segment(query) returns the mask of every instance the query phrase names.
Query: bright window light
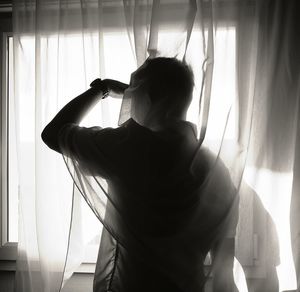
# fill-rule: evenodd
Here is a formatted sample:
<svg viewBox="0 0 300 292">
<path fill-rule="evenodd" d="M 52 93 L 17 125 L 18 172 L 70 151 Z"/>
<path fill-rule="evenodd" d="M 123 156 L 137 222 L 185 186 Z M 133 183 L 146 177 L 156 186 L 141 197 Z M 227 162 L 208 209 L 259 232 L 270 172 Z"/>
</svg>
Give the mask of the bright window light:
<svg viewBox="0 0 300 292">
<path fill-rule="evenodd" d="M 224 139 L 233 141 L 236 137 L 236 73 L 235 69 L 236 57 L 236 32 L 234 27 L 228 28 L 218 28 L 215 34 L 214 43 L 214 66 L 209 116 L 206 140 L 211 142 L 213 147 L 222 135 L 229 111 L 230 113 Z M 262 169 L 246 168 L 244 177 L 246 182 L 254 189 L 262 201 L 265 208 L 269 213 L 276 224 L 280 242 L 281 262 L 277 269 L 280 282 L 280 290 L 291 289 L 295 288 L 296 282 L 290 243 L 289 216 L 289 210 L 291 197 L 292 173 L 277 173 Z M 57 36 L 47 36 L 41 40 L 41 49 L 42 57 L 47 53 L 49 59 L 63 58 L 57 63 L 64 67 L 62 72 L 58 70 L 56 62 L 47 62 L 47 66 L 40 67 L 48 79 L 41 81 L 41 85 L 49 95 L 57 98 L 59 105 L 55 103 L 51 104 L 55 109 L 64 105 L 72 98 L 82 92 L 97 75 L 94 71 L 94 66 L 99 60 L 86 60 L 86 64 L 74 61 L 83 51 L 82 35 L 72 34 L 64 37 L 59 46 L 60 50 L 68 50 L 68 55 L 62 58 L 57 50 Z M 19 190 L 17 158 L 15 126 L 18 122 L 22 149 L 33 147 L 35 134 L 34 129 L 34 105 L 35 99 L 19 99 L 21 111 L 17 118 L 14 111 L 13 76 L 13 38 L 9 38 L 8 71 L 9 86 L 8 109 L 9 126 L 8 133 L 8 175 L 8 237 L 10 242 L 18 242 L 18 194 Z M 137 69 L 126 31 L 123 31 L 105 32 L 103 36 L 104 70 L 99 75 L 129 83 L 130 73 Z M 198 120 L 202 73 L 201 63 L 202 53 L 202 32 L 193 31 L 190 42 L 187 61 L 192 63 L 196 86 L 194 90 L 194 98 L 188 111 L 187 119 L 197 124 Z M 101 235 L 102 226 L 83 199 L 81 206 L 83 241 L 86 247 L 85 251 L 85 262 L 95 263 Z M 81 123 L 85 126 L 117 126 L 121 100 L 107 98 L 95 107 Z M 35 43 L 33 38 L 25 36 L 22 40 L 23 55 L 29 58 L 22 60 L 25 65 L 34 62 Z M 161 31 L 158 40 L 159 45 L 171 43 L 178 39 L 178 32 L 170 31 Z M 63 85 L 59 84 L 61 92 L 57 93 L 56 86 L 61 78 L 48 72 L 60 72 L 68 77 L 66 81 L 72 91 L 65 94 Z M 24 71 L 21 75 L 30 75 L 29 80 L 18 80 L 26 93 L 34 92 L 33 83 L 28 82 L 34 73 Z M 32 178 L 27 176 L 33 174 L 33 164 L 30 157 L 26 157 L 28 161 L 26 169 L 20 169 L 21 175 L 29 182 Z M 84 46 L 86 56 L 93 55 L 89 50 L 98 46 L 97 35 L 88 38 L 89 43 Z M 86 80 L 82 80 L 82 74 L 77 74 L 82 68 L 86 68 Z M 246 291 L 244 273 L 240 282 L 242 286 L 241 291 Z M 235 261 L 235 269 L 241 269 L 241 265 Z M 26 65 L 19 69 L 26 70 Z M 47 46 L 48 50 L 43 49 Z"/>
<path fill-rule="evenodd" d="M 219 46 L 215 53 L 215 64 L 211 107 L 211 111 L 207 135 L 210 140 L 218 139 L 220 129 L 219 124 L 223 122 L 230 107 L 235 102 L 235 72 L 232 65 L 235 61 L 235 32 L 234 28 L 219 30 L 216 36 L 216 42 L 220 43 L 224 42 L 224 47 Z M 115 79 L 128 83 L 131 72 L 137 69 L 126 31 L 121 32 L 105 32 L 103 36 L 104 66 L 105 72 L 101 73 L 108 78 Z M 93 65 L 100 60 L 89 60 L 85 65 L 74 61 L 78 55 L 82 54 L 82 35 L 73 34 L 69 36 L 64 36 L 64 40 L 60 42 L 60 49 L 65 50 L 69 48 L 67 57 L 61 60 L 61 66 L 67 66 L 63 74 L 69 78 L 66 82 L 74 85 L 73 92 L 65 96 L 64 92 L 59 92 L 60 108 L 71 99 L 83 91 L 81 88 L 86 88 L 95 76 Z M 15 131 L 15 118 L 13 106 L 9 106 L 9 138 L 9 227 L 10 241 L 18 241 L 18 183 L 15 179 L 17 171 Z M 87 247 L 85 251 L 85 262 L 96 262 L 97 253 L 101 235 L 102 226 L 83 199 L 82 201 L 82 223 L 84 242 Z M 116 127 L 118 120 L 121 100 L 108 98 L 97 104 L 80 125 L 91 126 L 99 125 L 105 127 L 109 126 Z M 18 119 L 20 129 L 20 143 L 26 147 L 34 143 L 34 99 L 26 100 L 22 98 L 20 106 L 22 110 Z M 60 77 L 48 73 L 50 71 L 57 72 L 56 62 L 47 62 L 47 66 L 42 64 L 41 70 L 47 75 L 47 80 L 42 79 L 41 85 L 50 95 L 57 96 L 56 85 Z M 202 35 L 200 31 L 194 31 L 189 45 L 195 49 L 189 53 L 190 59 L 201 64 L 199 59 L 202 43 Z M 48 36 L 41 40 L 41 50 L 43 55 L 43 48 L 47 47 L 47 58 L 57 58 L 57 36 Z M 198 123 L 198 102 L 200 94 L 200 89 L 198 85 L 195 89 L 194 98 L 188 112 L 188 121 Z M 34 52 L 34 42 L 33 38 L 28 37 L 23 39 L 23 50 L 28 51 L 27 56 L 35 56 L 29 52 Z M 232 139 L 235 132 L 234 115 L 228 125 L 227 139 Z M 9 62 L 11 70 L 9 72 L 10 86 L 13 87 L 12 54 L 12 37 L 9 46 L 10 57 Z M 195 83 L 199 84 L 202 77 L 201 67 L 192 67 L 195 74 Z M 87 70 L 87 80 L 82 80 L 76 72 L 85 66 Z M 160 38 L 176 36 L 176 33 L 166 31 L 161 34 Z M 97 34 L 90 41 L 93 46 L 97 45 Z M 226 87 L 215 86 L 219 82 L 224 81 L 226 79 Z M 89 46 L 85 45 L 86 55 L 89 54 Z M 31 84 L 23 84 L 24 89 L 33 85 Z M 214 116 L 218 115 L 219 119 L 214 120 Z M 35 62 L 29 59 L 23 62 Z"/>
<path fill-rule="evenodd" d="M 293 260 L 291 243 L 290 238 L 290 207 L 292 191 L 293 177 L 292 173 L 277 172 L 266 169 L 257 169 L 253 167 L 247 167 L 245 170 L 244 179 L 255 191 L 261 200 L 265 209 L 269 213 L 275 224 L 278 235 L 280 251 L 280 263 L 277 268 L 277 272 L 280 285 L 280 291 L 293 290 L 297 285 L 295 270 Z"/>
<path fill-rule="evenodd" d="M 8 242 L 18 242 L 18 193 L 19 189 L 18 184 L 17 155 L 15 133 L 14 134 L 15 124 L 15 119 L 13 97 L 13 38 L 9 36 L 8 41 L 8 99 L 7 97 L 9 111 L 8 116 L 8 123 L 9 127 L 8 136 L 8 194 Z"/>
</svg>

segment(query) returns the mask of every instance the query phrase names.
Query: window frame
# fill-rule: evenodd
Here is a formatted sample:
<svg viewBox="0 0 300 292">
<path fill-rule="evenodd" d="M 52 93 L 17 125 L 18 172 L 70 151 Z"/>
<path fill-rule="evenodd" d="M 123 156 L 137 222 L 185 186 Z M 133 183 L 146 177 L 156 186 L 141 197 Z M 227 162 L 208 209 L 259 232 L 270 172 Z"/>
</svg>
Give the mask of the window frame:
<svg viewBox="0 0 300 292">
<path fill-rule="evenodd" d="M 8 199 L 8 116 L 8 92 L 9 88 L 8 81 L 8 63 L 9 53 L 8 51 L 9 39 L 13 34 L 10 32 L 2 32 L 1 38 L 2 42 L 1 47 L 2 52 L 1 57 L 1 62 L 2 66 L 1 71 L 2 73 L 1 84 L 1 150 L 0 155 L 1 167 L 0 190 L 1 188 L 0 208 L 1 212 L 0 221 L 0 261 L 10 261 L 4 265 L 1 263 L 0 268 L 2 270 L 14 270 L 15 264 L 11 262 L 17 260 L 17 250 L 18 242 L 9 242 L 8 233 L 8 214 L 9 210 L 8 205 L 9 200 Z"/>
</svg>

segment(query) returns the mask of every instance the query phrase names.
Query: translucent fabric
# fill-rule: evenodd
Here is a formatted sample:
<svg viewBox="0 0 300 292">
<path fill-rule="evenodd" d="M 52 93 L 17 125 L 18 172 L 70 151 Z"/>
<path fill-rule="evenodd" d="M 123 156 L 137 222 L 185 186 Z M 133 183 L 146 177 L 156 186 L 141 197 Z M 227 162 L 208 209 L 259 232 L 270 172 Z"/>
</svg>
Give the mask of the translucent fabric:
<svg viewBox="0 0 300 292">
<path fill-rule="evenodd" d="M 117 129 L 82 128 L 75 125 L 67 125 L 60 131 L 61 150 L 77 187 L 104 226 L 126 251 L 130 256 L 140 261 L 140 270 L 144 264 L 159 272 L 179 290 L 201 291 L 205 283 L 205 279 L 203 263 L 210 249 L 227 237 L 234 238 L 237 220 L 238 200 L 237 192 L 231 181 L 228 171 L 222 163 L 206 150 L 197 151 L 198 145 L 197 136 L 191 125 L 184 122 L 173 124 L 171 128 L 155 132 L 139 125 L 134 120 L 130 120 Z M 128 288 L 128 284 L 123 284 L 122 290 L 135 291 L 142 287 Z M 101 177 L 106 178 L 108 187 L 106 188 Z M 122 273 L 127 274 L 126 269 Z"/>
<path fill-rule="evenodd" d="M 29 1 L 15 0 L 13 4 L 14 14 L 14 88 L 20 188 L 19 255 L 17 265 L 17 291 L 58 291 L 82 260 L 82 220 L 78 207 L 78 190 L 107 231 L 132 256 L 139 259 L 181 291 L 200 291 L 205 283 L 209 292 L 213 276 L 209 272 L 215 265 L 204 264 L 205 258 L 216 242 L 235 237 L 234 281 L 239 291 L 280 291 L 296 289 L 299 272 L 299 155 L 298 151 L 299 85 L 299 26 L 296 13 L 300 10 L 298 1 L 269 0 L 127 1 Z M 82 90 L 95 78 L 114 78 L 128 83 L 130 74 L 147 59 L 159 56 L 177 57 L 191 66 L 195 77 L 195 87 L 187 118 L 197 126 L 195 131 L 189 122 L 181 122 L 163 132 L 150 130 L 138 124 L 131 104 L 132 96 L 127 92 L 117 110 L 111 111 L 114 100 L 108 98 L 102 101 L 94 113 L 100 116 L 96 128 L 83 121 L 81 125 L 68 124 L 60 132 L 60 142 L 65 161 L 75 184 L 74 188 L 60 157 L 47 150 L 40 139 L 40 132 L 63 105 Z M 126 144 L 137 142 L 134 154 L 147 159 L 147 164 L 137 167 L 142 160 L 134 161 L 132 151 Z M 158 176 L 158 158 L 167 159 L 166 167 Z M 173 148 L 174 138 L 179 144 Z M 153 148 L 146 146 L 148 142 L 153 144 Z"/>
</svg>

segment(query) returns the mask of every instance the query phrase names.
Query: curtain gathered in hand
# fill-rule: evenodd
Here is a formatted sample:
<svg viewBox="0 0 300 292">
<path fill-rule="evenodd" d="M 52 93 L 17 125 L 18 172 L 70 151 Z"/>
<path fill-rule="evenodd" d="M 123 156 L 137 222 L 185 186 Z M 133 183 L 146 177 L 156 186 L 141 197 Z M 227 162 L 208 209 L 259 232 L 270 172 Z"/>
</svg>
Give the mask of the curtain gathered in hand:
<svg viewBox="0 0 300 292">
<path fill-rule="evenodd" d="M 149 57 L 175 57 L 188 63 L 193 70 L 195 81 L 193 100 L 188 112 L 188 120 L 197 125 L 199 152 L 205 147 L 214 153 L 218 161 L 222 161 L 227 168 L 236 191 L 232 206 L 238 203 L 239 216 L 235 239 L 234 279 L 239 291 L 276 291 L 277 284 L 280 291 L 296 289 L 299 275 L 299 218 L 297 212 L 300 208 L 299 163 L 299 124 L 300 65 L 299 54 L 299 25 L 296 14 L 300 7 L 298 1 L 242 0 L 125 1 L 13 0 L 14 44 L 14 97 L 11 103 L 15 110 L 19 192 L 19 237 L 16 282 L 16 291 L 59 291 L 72 274 L 84 260 L 85 232 L 82 205 L 89 206 L 100 226 L 88 234 L 90 238 L 97 235 L 102 225 L 128 249 L 140 250 L 144 254 L 149 250 L 149 257 L 144 258 L 168 276 L 181 290 L 194 291 L 176 275 L 176 262 L 171 262 L 162 255 L 160 264 L 151 263 L 151 252 L 159 254 L 155 241 L 141 241 L 130 228 L 122 227 L 123 234 L 106 218 L 117 215 L 118 208 L 107 209 L 108 202 L 112 202 L 104 179 L 82 175 L 70 158 L 61 156 L 47 149 L 40 137 L 42 130 L 63 105 L 88 88 L 91 81 L 99 77 L 115 79 L 128 83 L 131 73 Z M 101 101 L 82 123 L 83 126 L 117 127 L 133 116 L 130 99 L 124 96 L 122 102 L 108 98 Z M 217 171 L 217 167 L 210 174 L 212 184 L 216 185 Z M 214 190 L 206 187 L 207 196 Z M 196 172 L 192 161 L 189 169 Z M 211 275 L 207 272 L 207 288 Z M 126 245 L 127 236 L 132 245 Z M 199 207 L 199 219 L 203 210 Z"/>
</svg>

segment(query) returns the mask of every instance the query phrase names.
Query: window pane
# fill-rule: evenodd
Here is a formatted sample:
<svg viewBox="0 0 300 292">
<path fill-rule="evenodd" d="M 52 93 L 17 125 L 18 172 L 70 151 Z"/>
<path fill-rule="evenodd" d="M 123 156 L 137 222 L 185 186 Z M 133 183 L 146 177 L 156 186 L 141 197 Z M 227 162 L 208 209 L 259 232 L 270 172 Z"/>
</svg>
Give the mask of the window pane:
<svg viewBox="0 0 300 292">
<path fill-rule="evenodd" d="M 7 97 L 8 105 L 8 169 L 8 242 L 18 242 L 18 186 L 17 157 L 16 145 L 15 128 L 14 104 L 13 93 L 13 38 L 9 36 L 8 43 L 8 99 Z"/>
</svg>

